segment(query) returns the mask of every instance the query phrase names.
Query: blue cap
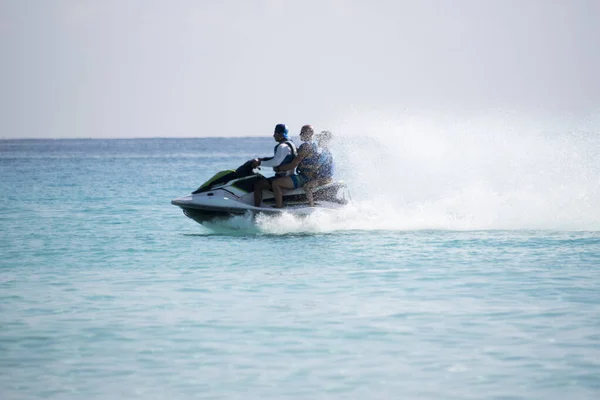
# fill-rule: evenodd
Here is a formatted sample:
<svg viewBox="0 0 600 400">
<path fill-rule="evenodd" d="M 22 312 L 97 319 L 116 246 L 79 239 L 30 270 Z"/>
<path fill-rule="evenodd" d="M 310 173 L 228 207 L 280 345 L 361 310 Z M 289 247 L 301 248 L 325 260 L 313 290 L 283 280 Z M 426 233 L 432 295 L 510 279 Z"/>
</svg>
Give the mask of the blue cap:
<svg viewBox="0 0 600 400">
<path fill-rule="evenodd" d="M 282 134 L 285 139 L 289 138 L 288 133 L 289 131 L 286 125 L 284 124 L 277 124 L 275 127 L 274 133 L 278 133 Z"/>
</svg>

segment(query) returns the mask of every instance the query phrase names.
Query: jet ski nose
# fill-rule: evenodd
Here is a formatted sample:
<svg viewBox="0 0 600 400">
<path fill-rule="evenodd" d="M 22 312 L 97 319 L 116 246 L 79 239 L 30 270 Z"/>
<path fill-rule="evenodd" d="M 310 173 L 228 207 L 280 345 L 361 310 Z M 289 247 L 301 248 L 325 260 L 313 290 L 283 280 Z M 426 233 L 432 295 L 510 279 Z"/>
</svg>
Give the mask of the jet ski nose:
<svg viewBox="0 0 600 400">
<path fill-rule="evenodd" d="M 188 205 L 192 202 L 192 196 L 190 195 L 186 196 L 185 196 L 171 200 L 171 204 L 180 207 Z"/>
</svg>

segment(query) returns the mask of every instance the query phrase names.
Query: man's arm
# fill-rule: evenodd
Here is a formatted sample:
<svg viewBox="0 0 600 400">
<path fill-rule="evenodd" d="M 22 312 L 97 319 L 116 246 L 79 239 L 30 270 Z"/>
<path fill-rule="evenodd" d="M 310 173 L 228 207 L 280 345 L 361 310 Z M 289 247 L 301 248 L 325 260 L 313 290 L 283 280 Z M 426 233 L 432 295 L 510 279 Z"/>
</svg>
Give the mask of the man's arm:
<svg viewBox="0 0 600 400">
<path fill-rule="evenodd" d="M 274 167 L 280 165 L 283 161 L 291 152 L 290 146 L 285 145 L 281 145 L 277 147 L 277 150 L 273 158 L 261 162 L 260 166 L 267 167 Z"/>
<path fill-rule="evenodd" d="M 276 171 L 285 171 L 292 170 L 298 166 L 302 161 L 305 158 L 309 155 L 309 152 L 306 145 L 304 143 L 300 148 L 298 154 L 291 163 L 279 166 Z"/>
<path fill-rule="evenodd" d="M 302 154 L 294 158 L 294 160 L 290 163 L 277 167 L 277 171 L 285 171 L 292 170 L 297 167 L 304 158 L 305 158 L 306 154 Z"/>
</svg>

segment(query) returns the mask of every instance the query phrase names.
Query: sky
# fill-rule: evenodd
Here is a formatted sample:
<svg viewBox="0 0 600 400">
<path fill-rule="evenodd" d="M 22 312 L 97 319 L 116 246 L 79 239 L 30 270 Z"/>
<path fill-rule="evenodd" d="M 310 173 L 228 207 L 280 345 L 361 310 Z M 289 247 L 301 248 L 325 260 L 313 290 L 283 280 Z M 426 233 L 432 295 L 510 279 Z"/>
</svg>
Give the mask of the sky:
<svg viewBox="0 0 600 400">
<path fill-rule="evenodd" d="M 271 135 L 275 123 L 286 123 L 294 131 L 307 122 L 322 128 L 334 127 L 355 116 L 377 114 L 383 118 L 397 118 L 411 114 L 468 118 L 482 113 L 507 112 L 533 116 L 590 115 L 600 111 L 600 0 L 417 0 L 413 1 L 391 0 L 214 1 L 202 0 L 0 0 L 0 138 L 85 138 L 239 136 Z"/>
</svg>

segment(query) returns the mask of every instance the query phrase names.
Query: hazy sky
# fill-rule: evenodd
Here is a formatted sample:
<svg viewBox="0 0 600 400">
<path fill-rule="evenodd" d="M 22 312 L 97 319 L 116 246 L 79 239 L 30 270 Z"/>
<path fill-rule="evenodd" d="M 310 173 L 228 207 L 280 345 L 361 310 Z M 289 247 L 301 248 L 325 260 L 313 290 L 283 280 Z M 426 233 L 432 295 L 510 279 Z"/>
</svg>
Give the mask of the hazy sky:
<svg viewBox="0 0 600 400">
<path fill-rule="evenodd" d="M 300 1 L 224 0 L 0 0 L 0 138 L 51 137 L 233 136 L 270 135 L 276 122 L 288 123 L 295 131 L 305 122 L 324 128 L 351 115 L 377 111 L 393 114 L 416 112 L 432 115 L 443 113 L 470 115 L 491 110 L 505 110 L 547 115 L 592 113 L 600 109 L 600 1 L 556 0 L 416 0 L 412 1 L 304 0 Z"/>
</svg>

